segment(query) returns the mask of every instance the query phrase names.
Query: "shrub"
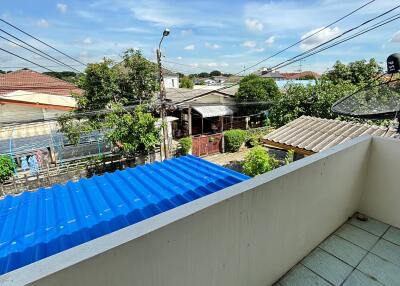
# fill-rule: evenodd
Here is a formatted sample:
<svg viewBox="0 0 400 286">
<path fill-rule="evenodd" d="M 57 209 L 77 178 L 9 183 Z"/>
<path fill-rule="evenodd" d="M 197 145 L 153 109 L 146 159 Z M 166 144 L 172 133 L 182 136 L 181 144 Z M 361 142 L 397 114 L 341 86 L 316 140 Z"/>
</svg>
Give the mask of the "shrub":
<svg viewBox="0 0 400 286">
<path fill-rule="evenodd" d="M 279 163 L 277 160 L 269 155 L 266 149 L 260 146 L 253 147 L 251 150 L 245 157 L 243 165 L 243 172 L 250 176 L 254 176 L 265 173 L 278 167 Z"/>
<path fill-rule="evenodd" d="M 293 162 L 294 160 L 294 151 L 295 150 L 292 149 L 288 150 L 288 151 L 285 158 L 285 164 L 287 165 Z"/>
<path fill-rule="evenodd" d="M 191 137 L 184 137 L 179 140 L 180 148 L 179 150 L 182 155 L 187 155 L 192 147 L 192 141 Z"/>
<path fill-rule="evenodd" d="M 237 129 L 231 129 L 233 130 L 229 130 L 224 133 L 225 147 L 225 151 L 228 152 L 237 152 L 245 141 L 247 137 L 247 132 L 243 130 Z"/>
<path fill-rule="evenodd" d="M 14 161 L 10 156 L 6 155 L 0 155 L 0 184 L 4 183 L 7 179 L 9 179 L 13 174 L 16 166 Z"/>
</svg>

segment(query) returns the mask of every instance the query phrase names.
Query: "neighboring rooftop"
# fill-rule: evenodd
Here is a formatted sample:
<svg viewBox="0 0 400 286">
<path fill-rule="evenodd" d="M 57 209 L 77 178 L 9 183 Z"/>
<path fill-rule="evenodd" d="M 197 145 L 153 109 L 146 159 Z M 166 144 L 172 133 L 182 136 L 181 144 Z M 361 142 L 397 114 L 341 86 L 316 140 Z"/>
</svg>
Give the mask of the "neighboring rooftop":
<svg viewBox="0 0 400 286">
<path fill-rule="evenodd" d="M 285 73 L 281 73 L 284 78 L 288 80 L 296 80 L 308 78 L 309 79 L 313 78 L 318 79 L 322 76 L 321 75 L 315 72 L 311 71 L 305 71 L 301 72 Z"/>
<path fill-rule="evenodd" d="M 215 94 L 215 95 L 232 97 L 236 93 L 238 89 L 238 84 L 230 87 L 217 87 L 214 89 L 202 88 L 196 89 L 192 89 L 178 88 L 180 89 L 171 88 L 166 90 L 166 98 L 173 103 L 184 102 L 190 101 L 203 96 Z"/>
<path fill-rule="evenodd" d="M 77 182 L 69 182 L 65 185 L 56 185 L 47 189 L 42 188 L 35 192 L 25 192 L 18 196 L 7 196 L 0 201 L 0 216 L 2 223 L 0 235 L 0 275 L 94 239 L 113 232 L 146 219 L 248 179 L 247 176 L 190 155 L 157 163 L 149 164 L 86 179 L 82 179 Z"/>
<path fill-rule="evenodd" d="M 394 137 L 397 135 L 396 130 L 387 127 L 350 122 L 338 120 L 328 119 L 306 116 L 302 116 L 294 120 L 272 132 L 266 135 L 263 140 L 265 144 L 289 150 L 293 149 L 297 152 L 306 154 L 310 154 L 322 151 L 334 146 L 345 142 L 353 138 L 368 134 L 381 137 Z"/>
<path fill-rule="evenodd" d="M 70 83 L 60 79 L 27 69 L 20 70 L 0 75 L 0 95 L 2 95 L 17 91 L 27 91 L 36 93 L 67 96 L 71 96 L 71 93 L 82 94 L 82 90 Z"/>
</svg>

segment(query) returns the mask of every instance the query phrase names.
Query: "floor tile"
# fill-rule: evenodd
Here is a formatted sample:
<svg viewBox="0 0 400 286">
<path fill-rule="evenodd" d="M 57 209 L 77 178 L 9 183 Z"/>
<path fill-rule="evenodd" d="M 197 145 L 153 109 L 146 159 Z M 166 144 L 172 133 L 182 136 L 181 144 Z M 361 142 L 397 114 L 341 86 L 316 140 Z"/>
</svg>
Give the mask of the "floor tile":
<svg viewBox="0 0 400 286">
<path fill-rule="evenodd" d="M 366 255 L 367 251 L 356 245 L 342 238 L 335 235 L 333 235 L 321 243 L 319 247 L 354 267 L 360 262 L 362 258 Z"/>
<path fill-rule="evenodd" d="M 340 285 L 351 272 L 353 268 L 332 255 L 318 248 L 317 248 L 301 262 L 305 266 L 325 279 L 335 285 Z"/>
<path fill-rule="evenodd" d="M 288 273 L 279 283 L 283 286 L 331 286 L 330 284 L 314 273 L 299 263 L 295 268 Z"/>
<path fill-rule="evenodd" d="M 350 220 L 350 224 L 354 225 L 367 231 L 378 236 L 382 236 L 389 227 L 390 226 L 386 224 L 371 218 L 368 219 L 368 221 L 362 221 L 355 219 L 357 218 L 353 218 Z"/>
<path fill-rule="evenodd" d="M 396 286 L 400 285 L 400 268 L 393 264 L 371 253 L 369 253 L 362 261 L 357 268 L 362 272 L 379 282 L 387 286 Z"/>
<path fill-rule="evenodd" d="M 372 248 L 371 252 L 384 259 L 400 267 L 400 246 L 392 243 L 383 239 L 382 239 L 378 241 L 378 243 Z M 400 280 L 399 283 L 400 285 Z"/>
<path fill-rule="evenodd" d="M 375 243 L 380 238 L 359 228 L 350 224 L 346 223 L 335 232 L 336 235 L 349 241 L 367 250 L 370 250 Z"/>
<path fill-rule="evenodd" d="M 382 284 L 370 277 L 357 270 L 355 270 L 344 283 L 343 286 L 383 286 L 383 284 Z"/>
<path fill-rule="evenodd" d="M 385 239 L 389 241 L 398 245 L 400 245 L 400 229 L 396 228 L 392 226 L 385 234 L 383 237 Z"/>
</svg>

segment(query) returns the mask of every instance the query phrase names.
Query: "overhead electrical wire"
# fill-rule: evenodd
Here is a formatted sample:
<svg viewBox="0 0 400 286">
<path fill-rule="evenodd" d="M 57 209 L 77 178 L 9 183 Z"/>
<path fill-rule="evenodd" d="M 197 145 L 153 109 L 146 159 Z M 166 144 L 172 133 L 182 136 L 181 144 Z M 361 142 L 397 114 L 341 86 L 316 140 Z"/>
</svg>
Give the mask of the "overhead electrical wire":
<svg viewBox="0 0 400 286">
<path fill-rule="evenodd" d="M 61 54 L 78 63 L 84 66 L 88 65 L 79 60 L 65 53 L 49 44 L 43 41 L 18 27 L 5 20 L 1 18 L 0 17 L 0 21 L 10 26 L 24 34 L 34 39 L 44 45 L 56 51 Z"/>
<path fill-rule="evenodd" d="M 326 47 L 322 47 L 333 40 L 329 40 L 319 45 L 320 49 L 319 50 L 309 51 L 304 52 L 302 57 L 298 55 L 292 58 L 290 62 L 285 61 L 273 67 L 275 69 L 284 67 L 304 59 L 316 54 L 333 47 L 340 44 L 348 41 L 354 38 L 385 25 L 396 20 L 400 18 L 397 14 L 376 23 L 365 29 L 355 33 L 342 40 L 340 40 Z M 383 16 L 400 7 L 399 5 L 373 18 L 375 20 L 378 18 Z M 230 88 L 239 84 L 238 82 L 234 84 L 216 89 L 213 91 L 221 91 Z M 357 26 L 359 29 L 363 25 L 372 22 L 368 20 Z M 183 92 L 182 94 L 189 93 L 187 92 Z M 340 37 L 335 37 L 336 40 Z M 342 37 L 345 34 L 341 34 Z M 354 31 L 354 29 L 351 30 Z"/>
<path fill-rule="evenodd" d="M 46 67 L 32 61 L 23 57 L 12 52 L 5 50 L 7 49 L 0 48 L 1 51 L 2 49 L 2 51 L 12 55 L 28 62 L 51 72 L 55 72 L 54 70 L 47 68 Z"/>
<path fill-rule="evenodd" d="M 51 61 L 67 67 L 80 73 L 82 72 L 79 70 L 61 61 L 45 52 L 39 49 L 23 40 L 8 32 L 0 28 L 0 31 L 26 45 L 40 53 L 39 55 L 49 60 L 51 59 Z M 20 45 L 19 46 L 25 49 L 29 50 L 29 49 Z M 11 42 L 9 39 L 2 37 L 3 38 Z"/>
</svg>

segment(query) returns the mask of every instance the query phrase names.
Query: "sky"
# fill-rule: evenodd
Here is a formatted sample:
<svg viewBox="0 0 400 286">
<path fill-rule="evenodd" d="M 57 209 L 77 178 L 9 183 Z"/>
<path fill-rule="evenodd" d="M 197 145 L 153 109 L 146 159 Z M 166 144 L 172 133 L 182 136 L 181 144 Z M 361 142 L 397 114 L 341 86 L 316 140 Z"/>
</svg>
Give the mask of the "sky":
<svg viewBox="0 0 400 286">
<path fill-rule="evenodd" d="M 126 48 L 140 49 L 148 59 L 155 61 L 155 51 L 164 29 L 169 28 L 171 33 L 163 42 L 162 49 L 164 66 L 174 71 L 178 71 L 186 74 L 204 71 L 219 70 L 229 73 L 236 73 L 299 40 L 369 1 L 317 0 L 276 0 L 272 1 L 202 0 L 187 1 L 178 0 L 170 1 L 164 0 L 68 0 L 63 1 L 37 0 L 0 0 L 0 17 L 6 20 L 70 55 L 86 63 L 97 62 L 106 57 L 118 61 Z M 385 26 L 331 49 L 302 61 L 286 67 L 283 71 L 311 70 L 324 73 L 337 60 L 344 62 L 375 57 L 383 65 L 388 55 L 400 51 L 400 19 Z M 270 67 L 319 44 L 399 4 L 400 0 L 377 0 L 355 14 L 261 65 L 247 71 L 251 72 L 262 66 Z M 66 69 L 26 51 L 0 38 L 0 47 L 57 71 Z M 83 66 L 53 51 L 0 22 L 0 28 L 49 53 L 56 58 L 83 71 Z M 15 69 L 19 67 L 29 67 L 35 70 L 43 70 L 0 50 L 0 69 Z M 400 9 L 392 13 L 400 13 Z"/>
</svg>

